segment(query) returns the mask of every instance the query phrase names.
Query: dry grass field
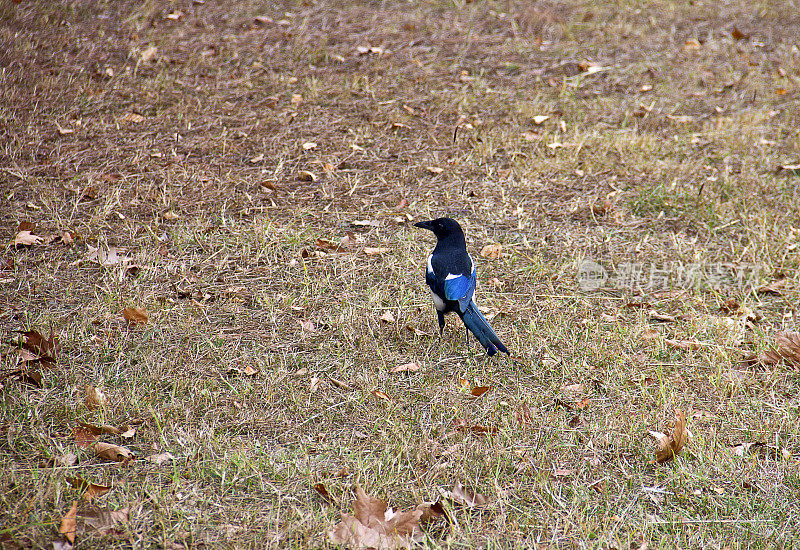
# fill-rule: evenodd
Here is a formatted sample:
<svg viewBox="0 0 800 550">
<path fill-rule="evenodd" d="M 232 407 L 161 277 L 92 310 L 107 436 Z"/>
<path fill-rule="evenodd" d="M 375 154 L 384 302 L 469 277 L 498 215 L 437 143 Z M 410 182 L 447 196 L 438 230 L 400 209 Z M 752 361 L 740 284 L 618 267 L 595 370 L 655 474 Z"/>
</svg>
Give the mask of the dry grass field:
<svg viewBox="0 0 800 550">
<path fill-rule="evenodd" d="M 296 2 L 14 1 L 0 3 L 0 381 L 0 546 L 7 548 L 332 548 L 329 531 L 350 512 L 359 487 L 398 510 L 436 501 L 445 513 L 422 521 L 413 538 L 427 548 L 792 548 L 800 519 L 800 340 L 796 340 L 800 225 L 800 8 L 796 2 L 545 1 Z M 478 269 L 478 301 L 512 355 L 489 359 L 452 316 L 441 340 L 422 272 L 434 239 L 412 223 L 445 215 L 461 222 Z M 659 463 L 654 431 L 689 440 Z M 459 486 L 479 494 L 471 507 Z M 389 536 L 387 549 L 407 543 Z"/>
</svg>

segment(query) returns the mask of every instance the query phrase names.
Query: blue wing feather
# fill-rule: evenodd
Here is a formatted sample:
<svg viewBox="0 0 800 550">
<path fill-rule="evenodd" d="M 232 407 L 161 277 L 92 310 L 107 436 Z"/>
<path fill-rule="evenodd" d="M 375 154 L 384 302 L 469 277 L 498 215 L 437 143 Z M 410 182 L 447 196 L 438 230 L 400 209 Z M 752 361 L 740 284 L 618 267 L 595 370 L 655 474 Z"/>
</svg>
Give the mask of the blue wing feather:
<svg viewBox="0 0 800 550">
<path fill-rule="evenodd" d="M 476 271 L 473 269 L 470 277 L 463 275 L 446 279 L 444 283 L 445 298 L 450 301 L 459 301 L 459 309 L 463 313 L 472 299 L 476 286 Z"/>
</svg>

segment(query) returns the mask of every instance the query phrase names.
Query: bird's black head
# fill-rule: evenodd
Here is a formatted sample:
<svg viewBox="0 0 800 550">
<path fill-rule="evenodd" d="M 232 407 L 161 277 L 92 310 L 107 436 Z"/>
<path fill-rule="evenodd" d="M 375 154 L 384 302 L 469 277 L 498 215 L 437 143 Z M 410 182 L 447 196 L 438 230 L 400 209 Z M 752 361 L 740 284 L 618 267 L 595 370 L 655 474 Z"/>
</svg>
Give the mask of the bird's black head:
<svg viewBox="0 0 800 550">
<path fill-rule="evenodd" d="M 420 222 L 413 224 L 417 227 L 432 231 L 440 240 L 451 236 L 460 236 L 463 240 L 463 231 L 460 225 L 455 220 L 445 217 L 432 220 Z"/>
</svg>

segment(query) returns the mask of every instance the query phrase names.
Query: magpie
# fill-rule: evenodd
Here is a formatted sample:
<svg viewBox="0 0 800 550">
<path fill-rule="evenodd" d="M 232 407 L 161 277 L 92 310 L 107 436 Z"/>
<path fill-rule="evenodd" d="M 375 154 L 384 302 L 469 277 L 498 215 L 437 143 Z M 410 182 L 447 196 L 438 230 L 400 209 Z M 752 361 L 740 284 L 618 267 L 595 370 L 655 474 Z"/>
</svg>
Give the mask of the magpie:
<svg viewBox="0 0 800 550">
<path fill-rule="evenodd" d="M 437 238 L 436 246 L 427 261 L 426 282 L 430 289 L 437 314 L 439 327 L 441 336 L 445 325 L 445 313 L 456 312 L 462 320 L 467 330 L 466 335 L 468 343 L 471 331 L 490 356 L 494 355 L 499 351 L 510 354 L 479 309 L 474 300 L 474 294 L 476 287 L 476 272 L 472 258 L 467 252 L 464 234 L 460 224 L 451 218 L 444 217 L 432 220 L 419 222 L 414 226 L 432 231 Z"/>
</svg>

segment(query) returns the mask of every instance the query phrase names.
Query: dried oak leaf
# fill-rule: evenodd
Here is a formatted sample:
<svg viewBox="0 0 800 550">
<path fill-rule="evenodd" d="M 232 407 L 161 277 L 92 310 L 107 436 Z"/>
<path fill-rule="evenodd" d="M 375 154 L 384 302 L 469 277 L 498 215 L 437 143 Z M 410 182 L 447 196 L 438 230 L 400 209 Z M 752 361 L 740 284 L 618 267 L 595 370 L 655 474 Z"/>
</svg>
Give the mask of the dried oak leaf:
<svg viewBox="0 0 800 550">
<path fill-rule="evenodd" d="M 41 244 L 43 241 L 42 237 L 32 234 L 30 230 L 24 230 L 18 232 L 15 236 L 13 243 L 14 246 L 31 246 Z"/>
<path fill-rule="evenodd" d="M 76 519 L 78 502 L 77 500 L 73 502 L 71 509 L 63 516 L 59 529 L 59 533 L 63 534 L 69 541 L 69 542 L 74 544 L 76 531 Z"/>
<path fill-rule="evenodd" d="M 79 511 L 77 515 L 82 528 L 87 531 L 92 530 L 101 535 L 121 534 L 120 527 L 129 522 L 129 508 L 123 508 L 119 510 L 111 510 L 91 505 Z"/>
<path fill-rule="evenodd" d="M 452 520 L 443 504 L 441 499 L 433 503 L 421 503 L 415 508 L 422 513 L 420 520 L 420 524 L 428 524 L 440 518 L 444 517 L 448 522 L 452 523 Z"/>
<path fill-rule="evenodd" d="M 19 331 L 24 337 L 21 347 L 37 355 L 42 359 L 54 362 L 53 356 L 55 356 L 59 346 L 59 338 L 55 335 L 51 327 L 49 338 L 46 338 L 36 330 L 23 331 Z"/>
<path fill-rule="evenodd" d="M 97 442 L 94 446 L 95 453 L 100 458 L 116 462 L 126 462 L 137 457 L 130 450 L 125 447 L 113 444 L 102 442 Z"/>
<path fill-rule="evenodd" d="M 330 504 L 336 504 L 336 500 L 328 491 L 324 484 L 318 483 L 313 486 L 314 489 L 320 496 L 324 501 Z"/>
<path fill-rule="evenodd" d="M 761 352 L 758 356 L 758 362 L 764 365 L 777 365 L 783 361 L 788 365 L 795 368 L 800 368 L 800 333 L 794 332 L 780 332 L 775 335 L 776 348 L 772 348 Z"/>
<path fill-rule="evenodd" d="M 475 397 L 479 397 L 481 396 L 493 388 L 493 386 L 481 386 L 473 388 L 470 392 L 470 394 Z"/>
<path fill-rule="evenodd" d="M 408 372 L 415 372 L 419 371 L 421 367 L 419 363 L 415 362 L 412 362 L 398 365 L 390 369 L 389 373 Z"/>
<path fill-rule="evenodd" d="M 488 503 L 488 499 L 483 495 L 466 487 L 458 479 L 449 494 L 450 497 L 455 503 L 472 508 L 473 507 L 486 505 Z"/>
<path fill-rule="evenodd" d="M 118 254 L 125 251 L 123 249 L 112 246 L 110 246 L 106 249 L 102 248 L 96 248 L 90 245 L 87 245 L 89 252 L 86 257 L 87 260 L 98 264 L 105 267 L 111 267 L 119 265 L 123 265 L 131 261 L 133 258 Z"/>
<path fill-rule="evenodd" d="M 83 498 L 88 501 L 92 500 L 95 496 L 99 496 L 111 490 L 111 486 L 103 486 L 88 482 L 82 478 L 74 477 L 65 477 L 66 481 L 74 488 L 83 492 Z"/>
<path fill-rule="evenodd" d="M 327 532 L 328 539 L 332 544 L 343 545 L 353 549 L 372 549 L 391 550 L 412 548 L 417 542 L 424 540 L 424 535 L 420 528 L 420 520 L 423 514 L 422 510 L 408 510 L 395 512 L 383 501 L 366 494 L 361 487 L 356 486 L 357 498 L 353 505 L 353 515 L 341 513 L 342 521 Z"/>
<path fill-rule="evenodd" d="M 87 425 L 73 428 L 73 432 L 77 445 L 82 448 L 87 449 L 93 446 L 97 442 L 100 431 L 96 431 L 96 428 L 91 426 Z"/>
<path fill-rule="evenodd" d="M 149 321 L 149 316 L 147 312 L 142 308 L 138 307 L 126 307 L 123 312 L 123 316 L 126 321 L 130 324 L 145 324 Z"/>
<path fill-rule="evenodd" d="M 389 403 L 391 403 L 392 399 L 384 392 L 380 390 L 376 389 L 372 391 L 371 390 L 371 394 L 380 399 L 384 400 Z"/>
<path fill-rule="evenodd" d="M 497 243 L 494 243 L 485 245 L 481 250 L 479 254 L 483 257 L 492 260 L 496 260 L 500 258 L 502 254 L 502 245 Z"/>
<path fill-rule="evenodd" d="M 763 294 L 775 296 L 783 296 L 785 289 L 785 278 L 778 278 L 770 283 L 760 286 L 757 290 L 757 294 Z"/>
<path fill-rule="evenodd" d="M 396 322 L 396 319 L 392 312 L 388 310 L 387 310 L 380 316 L 380 320 L 387 323 L 392 323 Z"/>
<path fill-rule="evenodd" d="M 157 465 L 161 465 L 168 462 L 174 461 L 175 457 L 169 452 L 165 452 L 159 454 L 147 456 L 143 460 L 153 463 Z"/>
<path fill-rule="evenodd" d="M 84 402 L 89 409 L 102 408 L 108 404 L 108 400 L 101 388 L 91 385 L 86 385 L 85 398 Z"/>
<path fill-rule="evenodd" d="M 102 434 L 118 435 L 126 439 L 134 436 L 136 432 L 136 428 L 128 424 L 118 427 L 110 425 L 104 425 L 96 426 L 81 422 L 79 428 L 74 429 L 74 431 L 79 430 L 84 430 L 90 433 L 94 436 L 98 436 Z"/>
<path fill-rule="evenodd" d="M 495 426 L 473 425 L 468 423 L 465 419 L 461 418 L 455 420 L 453 424 L 454 428 L 458 430 L 469 431 L 475 434 L 480 435 L 490 433 L 494 434 L 500 430 Z"/>
<path fill-rule="evenodd" d="M 673 431 L 669 435 L 654 431 L 650 431 L 649 435 L 655 438 L 658 446 L 656 453 L 656 462 L 663 463 L 670 461 L 681 452 L 687 441 L 688 437 L 688 432 L 686 429 L 686 420 L 685 415 L 682 410 L 676 408 L 674 411 L 675 417 L 674 421 L 675 423 Z"/>
</svg>

